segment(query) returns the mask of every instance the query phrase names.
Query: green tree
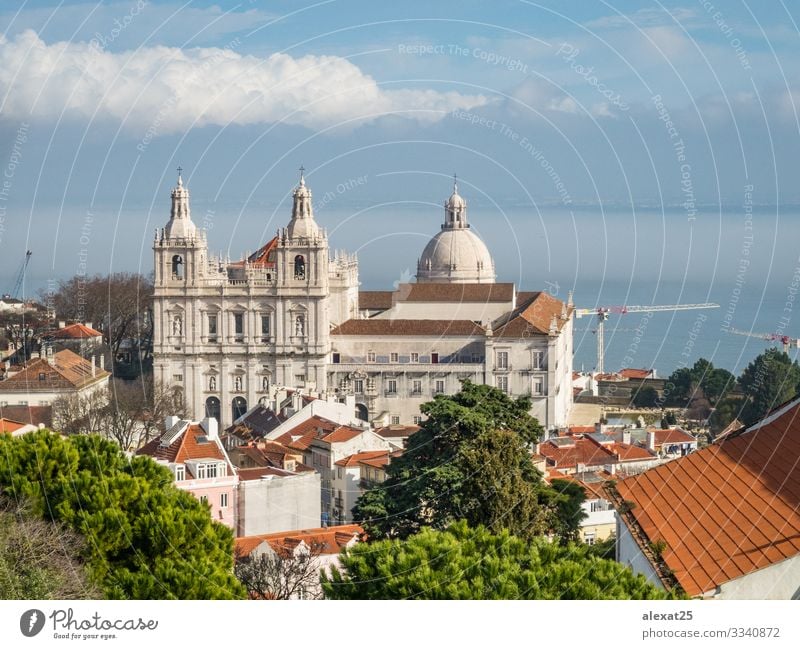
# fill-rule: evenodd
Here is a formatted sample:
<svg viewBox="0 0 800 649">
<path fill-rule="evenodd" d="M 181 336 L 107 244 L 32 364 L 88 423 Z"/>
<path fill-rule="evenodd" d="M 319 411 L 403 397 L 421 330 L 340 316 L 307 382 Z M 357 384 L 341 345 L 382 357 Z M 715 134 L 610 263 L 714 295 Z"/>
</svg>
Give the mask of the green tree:
<svg viewBox="0 0 800 649">
<path fill-rule="evenodd" d="M 739 379 L 739 385 L 745 396 L 741 419 L 747 425 L 754 423 L 765 416 L 770 410 L 795 397 L 800 383 L 800 366 L 791 360 L 787 354 L 772 347 L 756 357 L 743 371 Z"/>
<path fill-rule="evenodd" d="M 553 544 L 542 538 L 525 541 L 505 531 L 495 534 L 483 527 L 472 528 L 462 520 L 445 531 L 426 529 L 404 541 L 395 539 L 355 545 L 341 553 L 341 570 L 334 569 L 321 577 L 326 597 L 334 599 L 662 599 L 668 595 L 618 563 L 592 556 L 588 546 Z"/>
<path fill-rule="evenodd" d="M 553 503 L 557 509 L 556 524 L 554 532 L 561 542 L 578 541 L 580 524 L 587 515 L 582 507 L 586 497 L 584 489 L 580 484 L 570 480 L 552 480 L 550 487 L 557 496 Z"/>
<path fill-rule="evenodd" d="M 742 409 L 745 403 L 742 398 L 727 397 L 718 403 L 714 411 L 709 418 L 709 425 L 712 435 L 716 435 L 723 431 L 735 419 L 742 417 Z"/>
<path fill-rule="evenodd" d="M 460 392 L 451 396 L 440 395 L 420 408 L 427 418 L 421 429 L 410 438 L 407 451 L 389 465 L 385 482 L 369 490 L 358 499 L 353 514 L 372 538 L 407 537 L 425 527 L 444 529 L 456 520 L 465 519 L 472 525 L 484 524 L 492 530 L 509 529 L 526 538 L 565 526 L 558 518 L 557 504 L 561 496 L 543 483 L 530 458 L 530 446 L 538 440 L 542 427 L 529 415 L 530 401 L 524 398 L 513 399 L 496 388 L 464 381 Z"/>
<path fill-rule="evenodd" d="M 650 386 L 645 386 L 639 388 L 635 393 L 633 397 L 633 405 L 637 407 L 643 407 L 648 408 L 656 406 L 659 398 L 656 390 Z"/>
<path fill-rule="evenodd" d="M 723 399 L 734 386 L 736 381 L 734 376 L 727 370 L 714 367 L 713 363 L 703 358 L 699 358 L 691 368 L 680 368 L 674 371 L 667 380 L 668 398 L 669 402 L 675 405 L 683 406 L 689 409 L 699 404 L 704 411 L 703 416 L 707 416 L 709 409 Z"/>
<path fill-rule="evenodd" d="M 170 471 L 146 457 L 127 458 L 115 444 L 95 436 L 80 436 L 64 439 L 47 431 L 39 431 L 16 438 L 0 437 L 0 489 L 14 498 L 25 498 L 30 504 L 31 512 L 48 520 L 62 523 L 86 539 L 86 559 L 92 580 L 101 586 L 107 597 L 137 599 L 206 599 L 242 597 L 245 593 L 233 573 L 233 536 L 231 530 L 211 519 L 208 508 L 191 495 L 174 487 Z"/>
</svg>

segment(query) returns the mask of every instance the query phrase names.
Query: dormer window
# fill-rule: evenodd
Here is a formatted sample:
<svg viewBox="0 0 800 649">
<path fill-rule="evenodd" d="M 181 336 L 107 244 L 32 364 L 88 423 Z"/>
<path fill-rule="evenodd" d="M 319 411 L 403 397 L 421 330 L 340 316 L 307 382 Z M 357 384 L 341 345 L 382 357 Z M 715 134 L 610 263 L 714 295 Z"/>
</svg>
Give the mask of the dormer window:
<svg viewBox="0 0 800 649">
<path fill-rule="evenodd" d="M 172 258 L 172 279 L 183 279 L 183 260 L 181 255 L 174 255 Z"/>
<path fill-rule="evenodd" d="M 185 467 L 182 465 L 176 465 L 174 470 L 175 476 L 175 481 L 181 481 L 185 480 Z"/>
<path fill-rule="evenodd" d="M 303 255 L 297 255 L 294 260 L 294 275 L 295 279 L 305 279 L 306 275 L 306 266 L 305 259 Z"/>
</svg>

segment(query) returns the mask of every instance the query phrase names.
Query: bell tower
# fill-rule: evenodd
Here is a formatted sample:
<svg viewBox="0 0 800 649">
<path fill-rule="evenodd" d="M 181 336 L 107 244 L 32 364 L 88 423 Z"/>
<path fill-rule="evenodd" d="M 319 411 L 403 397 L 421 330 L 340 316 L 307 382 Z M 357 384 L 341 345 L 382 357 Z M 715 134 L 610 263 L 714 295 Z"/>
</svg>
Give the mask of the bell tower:
<svg viewBox="0 0 800 649">
<path fill-rule="evenodd" d="M 279 309 L 275 351 L 278 376 L 278 381 L 286 385 L 297 385 L 303 383 L 319 391 L 324 391 L 326 384 L 325 366 L 330 349 L 329 256 L 327 233 L 316 223 L 313 212 L 312 193 L 306 183 L 304 173 L 305 169 L 301 166 L 299 183 L 293 192 L 292 216 L 289 224 L 278 232 L 276 253 L 277 263 L 277 290 Z"/>
</svg>

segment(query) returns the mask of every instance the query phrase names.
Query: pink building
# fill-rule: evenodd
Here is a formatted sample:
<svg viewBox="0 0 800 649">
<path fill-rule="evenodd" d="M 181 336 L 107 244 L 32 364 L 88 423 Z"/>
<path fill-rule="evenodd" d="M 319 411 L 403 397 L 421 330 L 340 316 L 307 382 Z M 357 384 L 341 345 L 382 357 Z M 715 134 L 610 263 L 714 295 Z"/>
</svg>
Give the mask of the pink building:
<svg viewBox="0 0 800 649">
<path fill-rule="evenodd" d="M 213 519 L 235 529 L 236 497 L 239 478 L 220 441 L 216 418 L 207 418 L 199 422 L 185 421 L 173 416 L 167 418 L 165 433 L 140 449 L 137 454 L 150 456 L 158 463 L 168 467 L 173 474 L 176 487 L 190 492 L 198 499 L 208 504 Z"/>
</svg>

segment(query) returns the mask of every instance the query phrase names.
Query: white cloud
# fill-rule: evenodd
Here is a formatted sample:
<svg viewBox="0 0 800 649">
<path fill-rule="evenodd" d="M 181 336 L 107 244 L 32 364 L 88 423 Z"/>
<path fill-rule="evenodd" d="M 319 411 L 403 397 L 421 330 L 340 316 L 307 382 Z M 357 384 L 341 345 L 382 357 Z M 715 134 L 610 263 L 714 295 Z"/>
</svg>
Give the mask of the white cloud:
<svg viewBox="0 0 800 649">
<path fill-rule="evenodd" d="M 158 134 L 183 131 L 195 125 L 242 125 L 282 122 L 320 129 L 353 119 L 357 125 L 390 113 L 421 121 L 437 121 L 454 109 L 470 109 L 489 103 L 487 97 L 426 89 L 383 87 L 348 60 L 337 56 L 305 56 L 297 58 L 284 54 L 273 54 L 265 58 L 240 54 L 233 49 L 201 48 L 186 50 L 158 45 L 120 53 L 104 51 L 93 43 L 44 43 L 34 31 L 26 31 L 11 39 L 0 36 L 0 111 L 6 117 L 56 120 L 63 112 L 70 118 L 87 119 L 97 113 L 96 119 L 122 121 L 128 130 L 152 129 Z"/>
<path fill-rule="evenodd" d="M 628 15 L 614 14 L 602 17 L 586 22 L 585 26 L 592 29 L 606 29 L 629 28 L 636 26 L 641 27 L 675 26 L 675 20 L 683 24 L 697 17 L 697 12 L 691 8 L 678 8 L 667 9 L 656 8 L 642 8 Z"/>
</svg>

